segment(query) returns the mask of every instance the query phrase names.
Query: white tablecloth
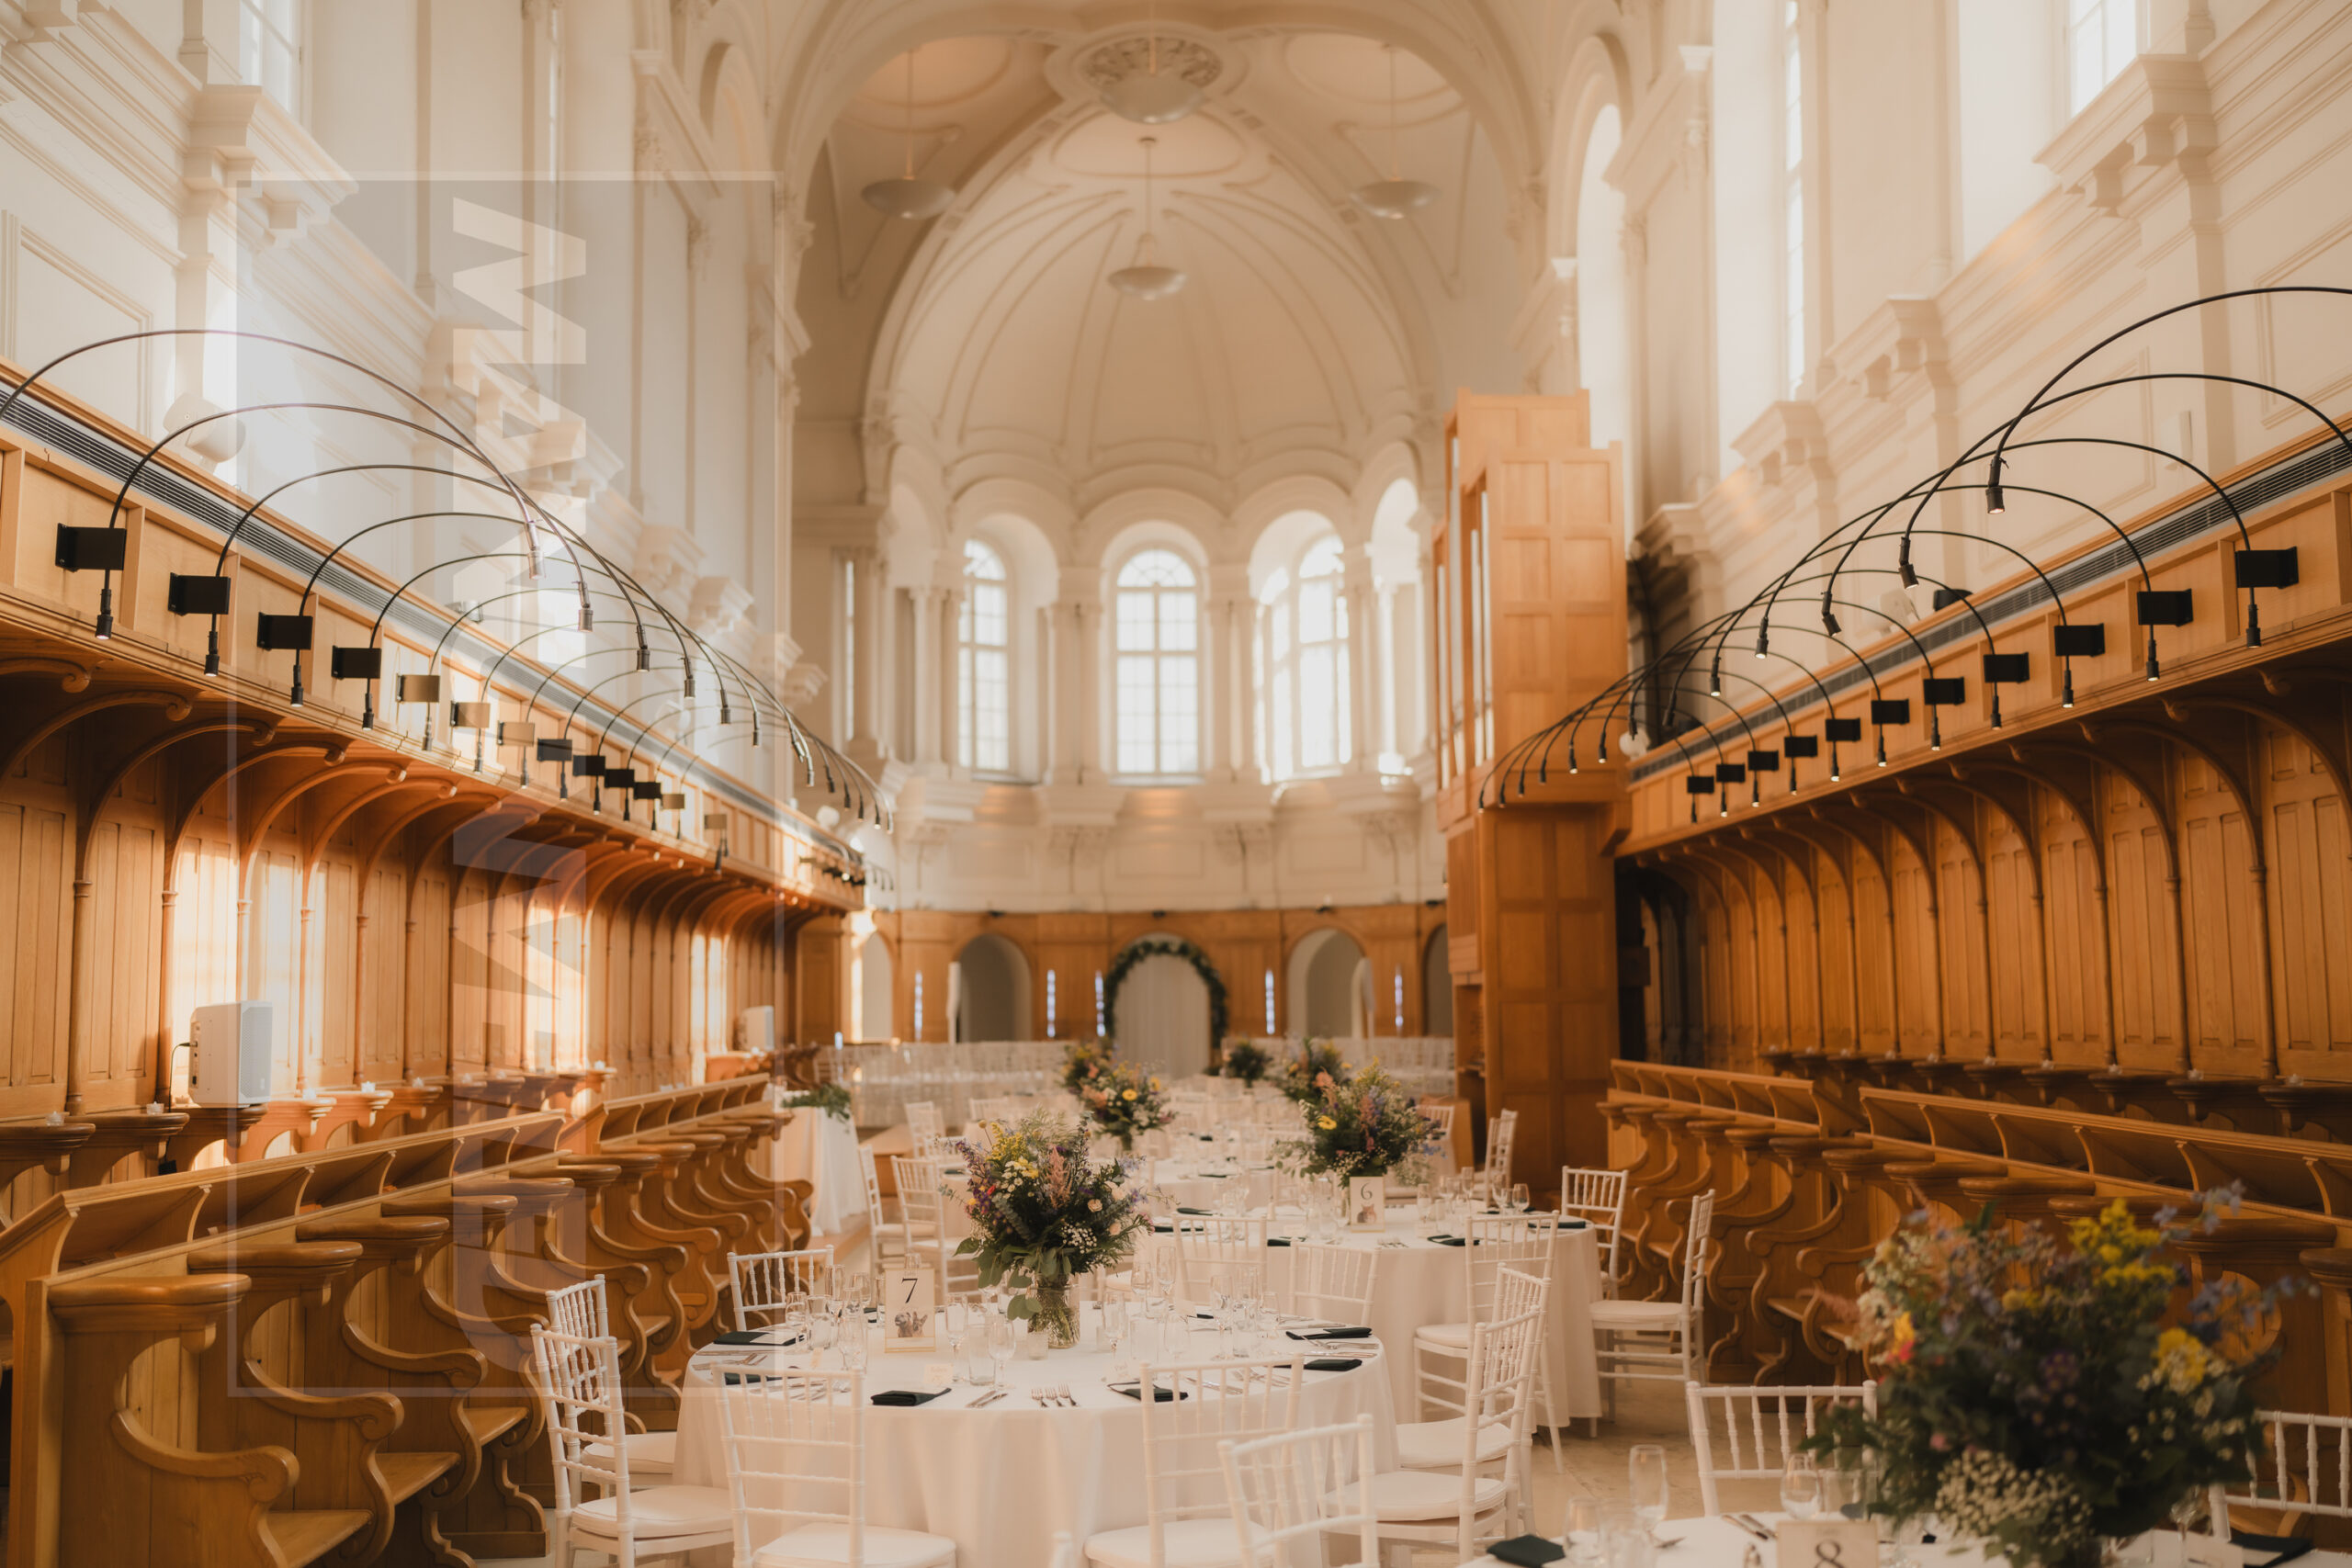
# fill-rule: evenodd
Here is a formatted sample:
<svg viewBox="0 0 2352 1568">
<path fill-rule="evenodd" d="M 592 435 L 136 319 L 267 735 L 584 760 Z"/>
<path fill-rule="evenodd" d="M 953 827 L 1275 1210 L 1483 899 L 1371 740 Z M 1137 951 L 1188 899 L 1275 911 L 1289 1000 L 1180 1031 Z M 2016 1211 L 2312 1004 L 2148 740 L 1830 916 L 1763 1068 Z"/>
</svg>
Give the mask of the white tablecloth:
<svg viewBox="0 0 2352 1568">
<path fill-rule="evenodd" d="M 1080 1348 L 1009 1365 L 1008 1380 L 1019 1391 L 1042 1383 L 1066 1384 L 1080 1402 L 1077 1408 L 1042 1408 L 1021 1391 L 981 1411 L 967 1408 L 984 1390 L 962 1388 L 922 1406 L 869 1408 L 866 1424 L 868 1523 L 928 1531 L 956 1539 L 958 1568 L 1040 1568 L 1050 1561 L 1053 1534 L 1068 1530 L 1081 1545 L 1091 1534 L 1147 1524 L 1140 1408 L 1136 1401 L 1107 1391 L 1112 1358 L 1095 1349 L 1094 1314 L 1089 1308 Z M 685 1377 L 673 1478 L 684 1485 L 727 1486 L 722 1423 L 713 1380 L 731 1351 L 711 1347 L 697 1354 Z M 1394 1463 L 1394 1414 L 1376 1356 L 1353 1371 L 1310 1373 L 1300 1403 L 1303 1427 L 1347 1423 L 1367 1413 L 1374 1419 L 1377 1461 L 1384 1468 Z M 876 1330 L 866 1390 L 921 1386 L 926 1364 L 949 1360 L 944 1346 L 934 1354 L 883 1355 Z M 1214 1335 L 1195 1333 L 1190 1360 L 1208 1360 L 1216 1349 Z M 1363 1354 L 1353 1346 L 1313 1346 L 1302 1352 L 1309 1357 Z M 729 1553 L 719 1549 L 707 1561 L 724 1564 Z"/>
<path fill-rule="evenodd" d="M 1250 1167 L 1173 1159 L 1156 1161 L 1150 1177 L 1155 1186 L 1168 1192 L 1178 1205 L 1213 1211 L 1236 1191 L 1244 1195 L 1239 1201 L 1244 1208 L 1261 1209 L 1274 1201 L 1278 1173 L 1271 1167 Z"/>
<path fill-rule="evenodd" d="M 814 1109 L 801 1108 L 776 1135 L 771 1156 L 773 1175 L 775 1180 L 808 1179 L 815 1184 L 808 1215 L 817 1234 L 829 1236 L 840 1235 L 851 1221 L 865 1213 L 865 1197 L 854 1128 L 850 1122 Z"/>
<path fill-rule="evenodd" d="M 1662 1568 L 1739 1568 L 1748 1545 L 1756 1545 L 1766 1568 L 1777 1568 L 1776 1543 L 1758 1540 L 1722 1517 L 1668 1518 L 1657 1529 L 1659 1537 L 1675 1544 L 1657 1558 Z M 1978 1550 L 1955 1544 L 1914 1545 L 1908 1550 L 1913 1562 L 1922 1568 L 1981 1568 L 1987 1560 Z M 2166 1529 L 2143 1540 L 2154 1550 L 2135 1559 L 2150 1568 L 2179 1568 L 2178 1538 Z M 2313 1568 L 2352 1568 L 2352 1556 L 2339 1551 L 2314 1551 L 2298 1561 Z M 1463 1568 L 1510 1568 L 1489 1555 L 1471 1559 Z M 1760 1513 L 1758 1517 L 1768 1528 L 1776 1526 L 1784 1516 Z M 1574 1568 L 1569 1559 L 1562 1559 L 1560 1568 Z M 1669 1515 L 1677 1505 L 1669 1499 Z M 1695 1497 L 1684 1502 L 1695 1506 Z"/>
<path fill-rule="evenodd" d="M 1369 1326 L 1387 1347 L 1392 1398 L 1399 1420 L 1417 1420 L 1410 1346 L 1416 1327 L 1464 1321 L 1468 1313 L 1468 1270 L 1464 1249 L 1433 1244 L 1408 1213 L 1400 1220 L 1394 1210 L 1385 1233 L 1345 1233 L 1337 1239 L 1349 1247 L 1380 1250 Z M 1588 1307 L 1600 1293 L 1600 1279 L 1596 1236 L 1589 1229 L 1557 1231 L 1547 1313 L 1546 1365 L 1558 1422 L 1604 1414 Z M 1288 1290 L 1291 1250 L 1269 1247 L 1268 1285 L 1276 1293 Z M 1279 1236 L 1288 1223 L 1297 1232 L 1305 1229 L 1286 1213 L 1271 1226 Z M 1163 1234 L 1153 1238 L 1159 1248 L 1172 1247 L 1172 1238 Z"/>
</svg>

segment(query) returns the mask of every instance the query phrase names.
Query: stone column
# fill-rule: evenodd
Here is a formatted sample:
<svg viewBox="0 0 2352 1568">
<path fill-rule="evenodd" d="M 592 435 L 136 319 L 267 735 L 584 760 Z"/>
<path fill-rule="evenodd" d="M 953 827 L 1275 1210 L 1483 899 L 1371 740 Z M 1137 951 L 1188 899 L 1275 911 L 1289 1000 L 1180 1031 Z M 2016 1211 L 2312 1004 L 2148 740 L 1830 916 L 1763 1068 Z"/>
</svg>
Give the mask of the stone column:
<svg viewBox="0 0 2352 1568">
<path fill-rule="evenodd" d="M 942 712 L 946 695 L 935 675 L 940 666 L 940 606 L 945 596 L 939 588 L 924 585 L 909 591 L 916 610 L 913 662 L 915 673 L 915 763 L 936 765 L 943 761 L 939 747 L 943 730 Z M 926 682 L 921 675 L 927 671 L 934 672 L 934 679 Z"/>
<path fill-rule="evenodd" d="M 1375 631 L 1376 604 L 1369 558 L 1361 549 L 1346 554 L 1341 591 L 1346 597 L 1349 619 L 1349 678 L 1346 697 L 1351 716 L 1349 772 L 1367 772 L 1374 769 L 1377 748 L 1377 683 L 1379 676 Z"/>
<path fill-rule="evenodd" d="M 967 590 L 960 581 L 956 585 L 935 590 L 939 597 L 937 631 L 939 653 L 935 674 L 939 692 L 939 744 L 942 761 L 951 765 L 961 765 L 960 732 L 962 698 L 959 666 L 960 621 Z"/>
<path fill-rule="evenodd" d="M 1376 587 L 1377 617 L 1376 640 L 1380 654 L 1377 674 L 1377 752 L 1400 753 L 1396 612 L 1399 590 L 1394 583 Z"/>
</svg>

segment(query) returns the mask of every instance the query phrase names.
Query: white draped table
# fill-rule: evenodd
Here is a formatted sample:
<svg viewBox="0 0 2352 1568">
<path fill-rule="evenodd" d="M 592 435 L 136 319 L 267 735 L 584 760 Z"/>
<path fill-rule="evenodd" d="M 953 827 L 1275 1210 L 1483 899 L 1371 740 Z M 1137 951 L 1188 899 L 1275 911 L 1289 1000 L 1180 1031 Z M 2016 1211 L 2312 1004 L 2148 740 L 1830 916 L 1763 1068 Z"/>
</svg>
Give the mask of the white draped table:
<svg viewBox="0 0 2352 1568">
<path fill-rule="evenodd" d="M 869 1408 L 866 1424 L 868 1523 L 946 1535 L 957 1541 L 957 1568 L 1040 1568 L 1050 1561 L 1054 1533 L 1066 1530 L 1081 1544 L 1091 1534 L 1147 1524 L 1141 1414 L 1137 1402 L 1106 1389 L 1112 1358 L 1097 1348 L 1095 1314 L 1087 1308 L 1081 1347 L 1035 1361 L 1015 1359 L 1006 1371 L 1014 1393 L 986 1409 L 969 1408 L 983 1389 L 961 1387 L 922 1406 Z M 724 1488 L 728 1478 L 715 1378 L 737 1358 L 763 1353 L 791 1365 L 791 1352 L 754 1353 L 712 1346 L 696 1354 L 684 1379 L 673 1477 L 678 1483 Z M 1308 1372 L 1301 1404 L 1302 1426 L 1334 1425 L 1374 1416 L 1378 1463 L 1394 1463 L 1394 1412 L 1376 1353 L 1352 1371 Z M 951 1359 L 944 1345 L 935 1354 L 884 1355 L 877 1327 L 865 1380 L 867 1392 L 922 1386 L 927 1365 Z M 1355 1344 L 1297 1347 L 1269 1338 L 1267 1356 L 1360 1357 L 1367 1353 Z M 1040 1407 L 1025 1391 L 1039 1384 L 1065 1384 L 1078 1400 L 1077 1408 Z M 1186 1360 L 1208 1361 L 1217 1349 L 1215 1334 L 1196 1331 Z M 719 1549 L 695 1561 L 726 1563 L 729 1553 Z"/>
<path fill-rule="evenodd" d="M 1749 1535 L 1724 1517 L 1669 1518 L 1657 1528 L 1657 1536 L 1670 1547 L 1657 1558 L 1662 1568 L 1740 1568 L 1750 1544 L 1757 1548 L 1765 1568 L 1778 1568 L 1776 1543 Z M 1921 1568 L 1983 1568 L 1988 1560 L 1974 1547 L 1953 1544 L 1911 1545 L 1908 1555 Z M 2162 1531 L 2142 1540 L 2154 1546 L 2154 1553 L 2138 1559 L 2154 1568 L 2177 1568 L 2180 1560 L 2176 1540 L 2169 1532 Z M 2314 1551 L 2296 1561 L 2312 1568 L 2352 1568 L 2352 1555 L 2332 1551 Z M 1492 1556 L 1472 1558 L 1464 1568 L 1510 1568 Z M 1765 1512 L 1755 1516 L 1767 1529 L 1777 1526 L 1785 1516 Z M 1560 1559 L 1560 1568 L 1575 1568 L 1571 1559 Z"/>
<path fill-rule="evenodd" d="M 790 1120 L 775 1135 L 771 1156 L 774 1180 L 808 1179 L 815 1185 L 808 1216 L 816 1233 L 827 1236 L 840 1235 L 849 1222 L 865 1214 L 865 1193 L 855 1131 L 851 1122 L 809 1107 L 794 1110 Z"/>
<path fill-rule="evenodd" d="M 1387 1347 L 1392 1400 L 1400 1420 L 1421 1418 L 1415 1406 L 1411 1347 L 1413 1332 L 1420 1326 L 1465 1321 L 1468 1314 L 1468 1269 L 1464 1248 L 1434 1244 L 1410 1214 L 1394 1209 L 1384 1233 L 1343 1233 L 1334 1240 L 1348 1247 L 1376 1250 L 1379 1260 L 1369 1325 Z M 1600 1293 L 1600 1274 L 1595 1234 L 1588 1228 L 1557 1230 L 1546 1318 L 1545 1352 L 1555 1420 L 1599 1416 L 1604 1413 L 1588 1308 Z M 1269 1247 L 1268 1287 L 1278 1294 L 1288 1291 L 1293 1253 L 1288 1247 Z M 1270 1225 L 1272 1235 L 1282 1236 L 1286 1225 L 1303 1234 L 1306 1226 L 1284 1211 Z M 1172 1257 L 1173 1237 L 1164 1233 L 1155 1236 L 1153 1246 Z"/>
</svg>

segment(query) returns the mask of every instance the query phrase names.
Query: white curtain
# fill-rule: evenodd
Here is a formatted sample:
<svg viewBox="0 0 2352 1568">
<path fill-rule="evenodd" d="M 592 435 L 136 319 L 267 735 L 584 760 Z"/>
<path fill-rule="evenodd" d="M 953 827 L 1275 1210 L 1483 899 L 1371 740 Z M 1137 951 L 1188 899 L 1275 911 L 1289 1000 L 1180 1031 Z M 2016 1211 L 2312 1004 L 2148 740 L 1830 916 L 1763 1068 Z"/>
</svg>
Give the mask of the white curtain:
<svg viewBox="0 0 2352 1568">
<path fill-rule="evenodd" d="M 1210 1003 L 1206 983 L 1188 961 L 1170 955 L 1155 953 L 1139 961 L 1118 990 L 1114 1024 L 1120 1056 L 1167 1078 L 1204 1072 L 1209 1059 Z"/>
</svg>

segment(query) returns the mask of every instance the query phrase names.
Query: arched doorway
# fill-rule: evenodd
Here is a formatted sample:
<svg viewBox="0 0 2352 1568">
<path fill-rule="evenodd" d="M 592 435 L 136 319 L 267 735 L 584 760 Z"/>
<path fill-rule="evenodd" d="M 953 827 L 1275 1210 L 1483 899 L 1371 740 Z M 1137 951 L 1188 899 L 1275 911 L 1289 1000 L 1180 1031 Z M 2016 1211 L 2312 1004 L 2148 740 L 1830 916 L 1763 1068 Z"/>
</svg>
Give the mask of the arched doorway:
<svg viewBox="0 0 2352 1568">
<path fill-rule="evenodd" d="M 894 963 L 888 945 L 881 936 L 870 933 L 865 938 L 855 960 L 854 992 L 856 1010 L 850 1032 L 852 1038 L 865 1041 L 886 1041 L 896 1037 L 894 1016 Z"/>
<path fill-rule="evenodd" d="M 1288 967 L 1291 1032 L 1313 1037 L 1361 1038 L 1368 1033 L 1367 1001 L 1370 975 L 1368 961 L 1357 942 L 1344 931 L 1329 927 L 1308 934 L 1294 948 Z"/>
<path fill-rule="evenodd" d="M 1447 926 L 1442 923 L 1429 936 L 1423 956 L 1424 1033 L 1430 1037 L 1453 1035 L 1453 1008 Z"/>
<path fill-rule="evenodd" d="M 987 931 L 973 938 L 959 953 L 951 974 L 957 996 L 953 1038 L 959 1041 L 1004 1042 L 1026 1039 L 1030 1032 L 1030 971 L 1025 956 L 1014 943 L 1001 935 Z"/>
<path fill-rule="evenodd" d="M 1205 1073 L 1211 1055 L 1211 998 L 1206 982 L 1189 960 L 1169 953 L 1152 953 L 1139 960 L 1117 990 L 1111 1025 L 1121 1057 L 1165 1078 Z M 1137 940 L 1142 942 L 1177 940 L 1159 932 Z"/>
</svg>

